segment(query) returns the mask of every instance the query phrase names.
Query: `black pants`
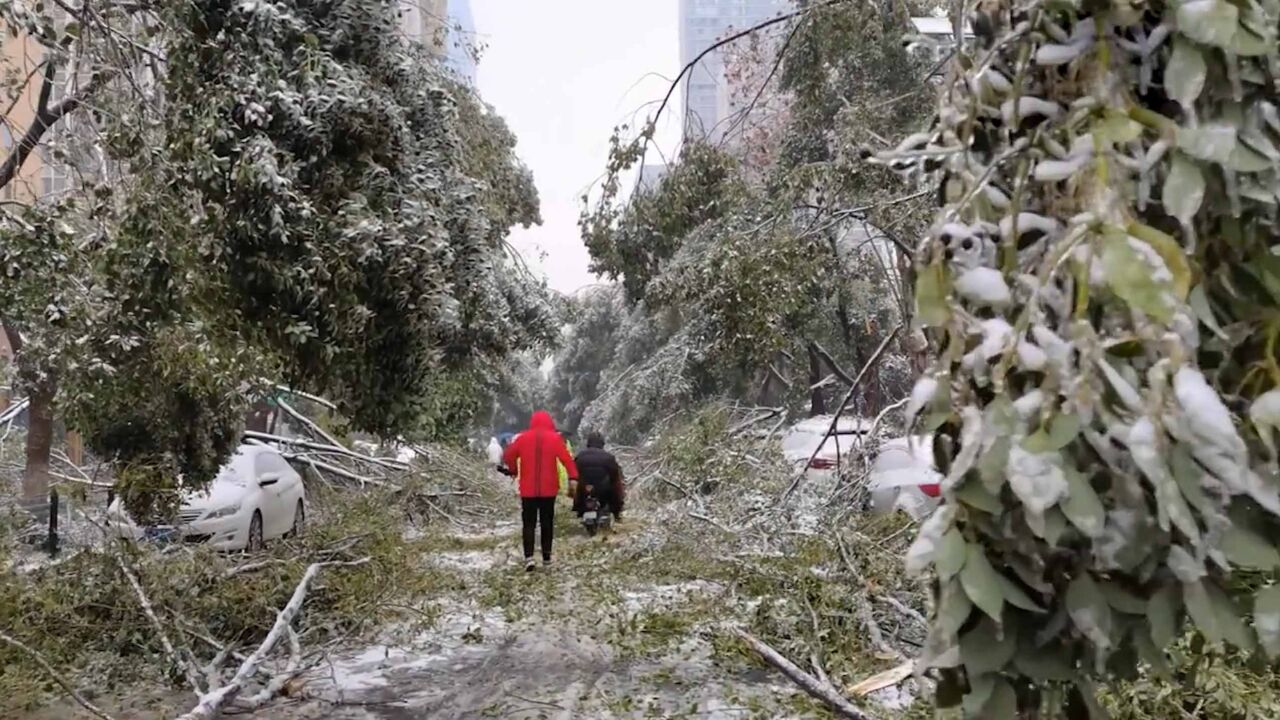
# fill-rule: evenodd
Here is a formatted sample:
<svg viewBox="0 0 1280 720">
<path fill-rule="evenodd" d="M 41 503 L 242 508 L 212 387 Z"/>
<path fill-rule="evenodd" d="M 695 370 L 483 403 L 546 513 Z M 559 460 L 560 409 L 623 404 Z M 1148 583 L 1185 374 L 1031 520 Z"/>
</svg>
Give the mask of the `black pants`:
<svg viewBox="0 0 1280 720">
<path fill-rule="evenodd" d="M 535 526 L 541 523 L 541 545 L 543 560 L 551 560 L 554 529 L 555 496 L 542 498 L 522 498 L 523 547 L 525 559 L 533 558 L 534 552 Z"/>
<path fill-rule="evenodd" d="M 624 501 L 618 495 L 615 488 L 611 488 L 604 490 L 597 488 L 595 493 L 598 500 L 604 505 L 608 506 L 615 516 L 620 516 L 623 510 Z M 585 487 L 580 484 L 574 499 L 573 511 L 580 516 L 585 510 Z"/>
</svg>

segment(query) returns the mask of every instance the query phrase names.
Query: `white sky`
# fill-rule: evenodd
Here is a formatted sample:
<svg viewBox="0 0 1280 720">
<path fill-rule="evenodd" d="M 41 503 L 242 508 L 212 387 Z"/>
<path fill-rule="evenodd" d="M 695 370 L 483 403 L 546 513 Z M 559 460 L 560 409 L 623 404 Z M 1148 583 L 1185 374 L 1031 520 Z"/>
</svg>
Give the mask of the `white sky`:
<svg viewBox="0 0 1280 720">
<path fill-rule="evenodd" d="M 543 224 L 529 229 L 515 228 L 511 240 L 533 269 L 546 274 L 553 289 L 569 293 L 597 280 L 588 272 L 589 257 L 577 229 L 581 194 L 598 180 L 607 163 L 608 141 L 614 126 L 624 122 L 636 127 L 661 99 L 679 69 L 677 0 L 471 0 L 478 39 L 485 47 L 477 70 L 480 95 L 504 117 L 518 139 L 517 153 L 532 170 L 540 194 Z M 679 143 L 680 105 L 677 91 L 659 127 L 658 143 L 668 155 Z M 653 151 L 648 162 L 661 161 Z"/>
</svg>

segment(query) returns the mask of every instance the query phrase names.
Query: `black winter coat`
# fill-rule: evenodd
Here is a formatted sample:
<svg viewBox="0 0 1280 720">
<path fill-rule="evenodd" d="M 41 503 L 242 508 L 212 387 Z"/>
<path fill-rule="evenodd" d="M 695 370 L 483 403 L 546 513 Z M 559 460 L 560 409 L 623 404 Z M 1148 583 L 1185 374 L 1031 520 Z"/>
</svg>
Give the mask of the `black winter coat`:
<svg viewBox="0 0 1280 720">
<path fill-rule="evenodd" d="M 586 448 L 577 455 L 575 462 L 577 466 L 580 482 L 585 485 L 592 485 L 602 490 L 607 491 L 621 484 L 622 478 L 620 466 L 614 455 L 601 448 Z"/>
</svg>

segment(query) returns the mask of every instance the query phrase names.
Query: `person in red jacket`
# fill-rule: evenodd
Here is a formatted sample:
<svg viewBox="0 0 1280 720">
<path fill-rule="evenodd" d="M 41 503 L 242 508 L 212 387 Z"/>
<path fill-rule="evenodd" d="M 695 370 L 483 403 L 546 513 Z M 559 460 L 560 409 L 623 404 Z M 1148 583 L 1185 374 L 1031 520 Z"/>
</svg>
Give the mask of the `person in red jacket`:
<svg viewBox="0 0 1280 720">
<path fill-rule="evenodd" d="M 523 547 L 527 572 L 534 570 L 534 538 L 536 525 L 541 524 L 541 547 L 544 566 L 551 564 L 554 527 L 555 500 L 560 489 L 559 466 L 563 465 L 571 482 L 576 483 L 579 476 L 574 460 L 561 436 L 556 430 L 552 417 L 545 410 L 532 413 L 529 429 L 516 437 L 507 447 L 503 455 L 503 462 L 512 475 L 518 475 L 518 484 L 522 507 Z"/>
</svg>

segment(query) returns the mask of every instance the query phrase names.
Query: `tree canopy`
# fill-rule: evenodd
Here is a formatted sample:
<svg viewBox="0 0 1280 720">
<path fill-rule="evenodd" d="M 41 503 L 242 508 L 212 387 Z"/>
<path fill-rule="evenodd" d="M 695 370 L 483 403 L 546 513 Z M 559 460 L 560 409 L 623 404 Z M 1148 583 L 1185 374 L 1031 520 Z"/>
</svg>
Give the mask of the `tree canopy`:
<svg viewBox="0 0 1280 720">
<path fill-rule="evenodd" d="M 871 137 L 894 143 L 927 121 L 928 93 L 922 92 L 925 67 L 903 47 L 907 18 L 856 2 L 805 7 L 796 17 L 734 48 L 728 60 L 736 111 L 715 141 L 689 137 L 660 183 L 619 203 L 621 172 L 640 160 L 649 144 L 652 125 L 628 142 L 618 135 L 599 200 L 584 210 L 580 224 L 596 270 L 620 283 L 628 308 L 603 331 L 594 312 L 582 316 L 592 327 L 572 336 L 562 360 L 577 368 L 587 353 L 576 346 L 600 332 L 616 353 L 583 390 L 600 392 L 582 413 L 584 421 L 633 440 L 673 408 L 715 397 L 823 411 L 837 391 L 829 376 L 846 376 L 868 362 L 875 347 L 902 321 L 908 299 L 900 293 L 899 235 L 926 226 L 928 197 L 887 170 L 862 162 L 863 148 Z M 886 363 L 877 363 L 856 401 L 858 411 L 877 411 L 884 397 L 904 394 L 910 371 L 903 352 L 895 351 Z M 601 312 L 613 305 L 598 294 L 591 300 Z M 881 112 L 857 110 L 880 104 Z"/>
<path fill-rule="evenodd" d="M 408 44 L 395 32 L 398 7 L 394 2 L 238 3 L 216 2 L 160 3 L 131 14 L 116 4 L 63 16 L 23 3 L 5 4 L 4 25 L 25 31 L 45 48 L 47 68 L 76 68 L 100 101 L 71 132 L 57 134 L 69 146 L 85 146 L 105 162 L 83 176 L 64 200 L 5 210 L 0 247 L 8 272 L 34 282 L 7 285 L 0 298 L 0 317 L 19 339 L 18 362 L 24 391 L 54 396 L 99 453 L 126 466 L 149 466 L 148 483 L 175 476 L 195 486 L 208 479 L 236 440 L 245 403 L 274 380 L 329 396 L 358 429 L 389 436 L 460 420 L 478 379 L 472 369 L 553 339 L 556 329 L 550 294 L 512 258 L 504 239 L 511 226 L 540 221 L 531 173 L 514 157 L 514 138 L 501 119 L 419 47 Z M 34 281 L 47 271 L 59 280 L 45 287 Z M 134 50 L 118 51 L 122 35 Z"/>
</svg>

